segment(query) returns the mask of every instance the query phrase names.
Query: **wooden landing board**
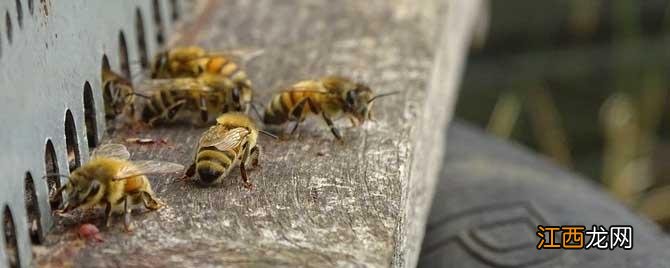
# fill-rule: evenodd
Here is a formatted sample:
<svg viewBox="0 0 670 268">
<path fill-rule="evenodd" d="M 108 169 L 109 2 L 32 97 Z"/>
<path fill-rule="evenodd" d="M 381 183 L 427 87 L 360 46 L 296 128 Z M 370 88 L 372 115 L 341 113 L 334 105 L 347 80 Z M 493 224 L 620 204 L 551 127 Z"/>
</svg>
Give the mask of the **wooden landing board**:
<svg viewBox="0 0 670 268">
<path fill-rule="evenodd" d="M 155 212 L 137 212 L 133 214 L 136 230 L 133 234 L 124 234 L 121 216 L 112 228 L 101 230 L 105 242 L 95 245 L 77 239 L 74 232 L 79 221 L 60 218 L 44 246 L 34 247 L 38 265 L 64 265 L 108 267 L 118 266 L 195 267 L 220 265 L 265 267 L 284 266 L 413 266 L 416 262 L 424 225 L 443 150 L 444 127 L 450 116 L 471 31 L 480 1 L 463 0 L 435 1 L 376 0 L 372 1 L 277 1 L 271 0 L 237 1 L 201 1 L 195 8 L 199 14 L 183 27 L 180 38 L 210 48 L 240 48 L 263 49 L 264 53 L 246 64 L 246 69 L 256 89 L 256 100 L 263 103 L 269 99 L 271 92 L 300 80 L 333 74 L 348 76 L 365 82 L 377 93 L 398 91 L 402 93 L 381 100 L 373 107 L 377 122 L 367 122 L 362 128 L 350 128 L 347 120 L 339 121 L 346 143 L 337 143 L 320 120 L 307 121 L 292 140 L 273 141 L 262 137 L 260 143 L 264 149 L 260 169 L 249 172 L 256 188 L 250 191 L 241 187 L 237 171 L 222 185 L 206 188 L 190 183 L 175 182 L 176 176 L 152 177 L 153 188 L 167 207 Z M 128 145 L 134 159 L 152 159 L 172 161 L 187 165 L 191 163 L 195 144 L 203 129 L 184 127 L 162 127 L 139 134 L 111 133 L 105 142 L 121 142 L 130 137 L 166 139 L 169 145 Z M 89 221 L 101 227 L 103 220 L 88 216 Z"/>
</svg>

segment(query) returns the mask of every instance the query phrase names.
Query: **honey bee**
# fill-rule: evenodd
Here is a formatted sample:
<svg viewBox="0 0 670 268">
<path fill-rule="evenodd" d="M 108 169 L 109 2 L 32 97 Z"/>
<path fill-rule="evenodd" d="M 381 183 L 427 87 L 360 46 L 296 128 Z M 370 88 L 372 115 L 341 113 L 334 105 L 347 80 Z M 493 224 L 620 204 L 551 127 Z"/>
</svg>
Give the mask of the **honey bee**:
<svg viewBox="0 0 670 268">
<path fill-rule="evenodd" d="M 331 76 L 315 80 L 302 81 L 293 85 L 289 88 L 274 95 L 266 106 L 263 118 L 264 123 L 270 125 L 280 125 L 289 121 L 296 122 L 290 134 L 295 132 L 300 124 L 309 114 L 320 115 L 329 127 L 332 133 L 338 140 L 342 139 L 340 132 L 333 124 L 333 120 L 343 116 L 348 117 L 354 126 L 362 125 L 366 119 L 372 119 L 371 109 L 374 99 L 395 94 L 395 92 L 375 96 L 370 88 L 363 84 L 354 82 L 348 78 Z"/>
<path fill-rule="evenodd" d="M 135 100 L 135 96 L 133 88 L 129 80 L 118 74 L 108 69 L 102 69 L 103 98 L 105 107 L 105 112 L 107 119 L 113 119 L 126 112 L 133 113 L 133 104 Z"/>
<path fill-rule="evenodd" d="M 187 47 L 178 47 L 158 53 L 154 58 L 151 69 L 151 76 L 153 79 L 162 78 L 191 77 L 197 77 L 205 70 L 199 68 L 202 67 L 195 64 L 192 61 L 203 58 L 207 55 L 205 49 L 195 46 L 189 46 Z"/>
<path fill-rule="evenodd" d="M 199 140 L 193 164 L 189 167 L 183 178 L 193 177 L 197 171 L 201 183 L 209 185 L 219 182 L 226 177 L 233 168 L 239 166 L 243 183 L 246 188 L 251 188 L 252 186 L 247 174 L 247 167 L 252 166 L 258 166 L 261 153 L 261 148 L 257 143 L 258 136 L 259 132 L 270 136 L 276 138 L 275 136 L 258 129 L 252 119 L 241 113 L 227 113 L 217 117 L 217 124 L 205 131 Z"/>
<path fill-rule="evenodd" d="M 200 47 L 194 46 L 189 46 L 185 47 L 177 47 L 157 54 L 152 64 L 151 77 L 155 79 L 165 78 L 198 77 L 204 74 L 219 75 L 230 79 L 238 87 L 251 89 L 252 85 L 245 72 L 239 68 L 238 64 L 234 60 L 239 57 L 234 56 L 233 53 L 209 53 Z M 248 54 L 252 57 L 254 53 L 249 52 Z"/>
<path fill-rule="evenodd" d="M 246 74 L 239 67 L 237 61 L 242 61 L 244 57 L 233 55 L 236 53 L 245 55 L 252 58 L 258 52 L 207 52 L 203 48 L 195 46 L 189 46 L 187 47 L 178 47 L 158 53 L 154 59 L 151 70 L 151 78 L 157 79 L 162 78 L 197 77 L 203 74 L 212 74 L 221 75 L 227 77 L 236 82 L 247 83 L 251 86 Z"/>
<path fill-rule="evenodd" d="M 183 170 L 183 166 L 175 163 L 156 161 L 128 161 L 130 155 L 125 146 L 118 144 L 105 144 L 92 151 L 91 160 L 73 171 L 69 176 L 59 175 L 68 178 L 68 182 L 57 190 L 54 196 L 60 196 L 62 192 L 66 193 L 67 198 L 63 204 L 60 213 L 65 213 L 78 208 L 84 209 L 100 206 L 105 206 L 106 226 L 110 226 L 113 213 L 124 213 L 124 225 L 127 231 L 131 230 L 130 213 L 133 208 L 141 205 L 150 210 L 156 210 L 163 205 L 155 196 L 146 175 L 179 172 Z"/>
<path fill-rule="evenodd" d="M 140 120 L 153 126 L 157 122 L 168 122 L 183 119 L 187 119 L 196 124 L 203 124 L 228 111 L 240 111 L 247 112 L 252 100 L 252 92 L 250 87 L 238 87 L 230 80 L 222 76 L 205 74 L 198 78 L 183 78 L 152 80 L 145 86 L 150 88 L 142 91 L 148 97 L 141 107 Z"/>
</svg>

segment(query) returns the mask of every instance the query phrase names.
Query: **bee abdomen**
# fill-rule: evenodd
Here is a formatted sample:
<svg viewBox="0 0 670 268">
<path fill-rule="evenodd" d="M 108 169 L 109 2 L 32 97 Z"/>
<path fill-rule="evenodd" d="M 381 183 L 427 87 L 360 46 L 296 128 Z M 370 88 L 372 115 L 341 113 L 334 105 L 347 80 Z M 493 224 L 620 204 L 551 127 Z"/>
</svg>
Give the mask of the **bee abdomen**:
<svg viewBox="0 0 670 268">
<path fill-rule="evenodd" d="M 224 152 L 213 149 L 203 149 L 197 154 L 196 161 L 196 170 L 203 183 L 213 183 L 215 182 L 227 174 L 235 161 L 237 155 L 233 152 L 227 151 Z"/>
<path fill-rule="evenodd" d="M 210 184 L 214 183 L 219 180 L 219 178 L 225 173 L 217 169 L 208 168 L 202 167 L 204 168 L 198 168 L 197 171 L 201 182 L 205 184 Z"/>
<path fill-rule="evenodd" d="M 290 94 L 287 92 L 274 95 L 267 107 L 266 107 L 263 120 L 265 124 L 281 124 L 289 120 L 289 114 L 291 109 L 293 105 Z"/>
</svg>

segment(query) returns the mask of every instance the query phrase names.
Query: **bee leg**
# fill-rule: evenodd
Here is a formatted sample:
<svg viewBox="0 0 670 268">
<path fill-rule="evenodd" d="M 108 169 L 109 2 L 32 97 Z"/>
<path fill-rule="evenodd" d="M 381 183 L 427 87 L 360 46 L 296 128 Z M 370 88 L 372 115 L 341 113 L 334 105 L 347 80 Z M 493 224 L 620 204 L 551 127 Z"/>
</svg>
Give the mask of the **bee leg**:
<svg viewBox="0 0 670 268">
<path fill-rule="evenodd" d="M 195 162 L 191 164 L 185 172 L 178 180 L 185 180 L 194 176 L 196 172 L 196 164 Z"/>
<path fill-rule="evenodd" d="M 243 181 L 243 186 L 248 189 L 250 190 L 253 189 L 253 185 L 250 181 L 246 170 L 244 162 L 241 162 L 240 165 L 241 176 Z"/>
<path fill-rule="evenodd" d="M 112 222 L 112 205 L 110 202 L 106 202 L 105 213 L 105 225 L 106 227 L 110 227 Z"/>
<path fill-rule="evenodd" d="M 182 106 L 187 101 L 183 100 L 180 100 L 166 108 L 163 113 L 160 114 L 151 118 L 148 122 L 149 125 L 154 126 L 155 122 L 161 119 L 167 119 L 169 120 L 173 118 Z"/>
<path fill-rule="evenodd" d="M 353 117 L 349 117 L 349 119 L 352 125 L 352 127 L 357 127 L 358 125 L 354 118 Z"/>
<path fill-rule="evenodd" d="M 248 161 L 250 153 L 249 154 L 250 149 L 245 149 L 240 162 L 240 168 L 241 176 L 243 180 L 243 186 L 248 189 L 250 190 L 253 188 L 253 184 L 250 181 L 248 177 L 247 171 L 245 167 L 245 163 Z"/>
<path fill-rule="evenodd" d="M 324 113 L 322 112 L 321 114 L 325 122 L 326 122 L 335 138 L 341 141 L 342 141 L 342 137 L 339 131 L 334 125 L 333 121 Z"/>
<path fill-rule="evenodd" d="M 292 129 L 290 133 L 291 136 L 293 136 L 297 129 L 301 121 L 303 121 L 303 117 L 304 113 L 303 114 L 305 104 L 309 101 L 309 98 L 305 98 L 298 102 L 289 113 L 289 119 L 290 121 L 294 121 L 296 122 Z"/>
<path fill-rule="evenodd" d="M 373 122 L 376 122 L 376 118 L 373 117 L 373 113 L 372 110 L 369 110 L 368 115 L 368 119 Z"/>
<path fill-rule="evenodd" d="M 155 126 L 155 122 L 161 119 L 162 116 L 158 115 L 160 116 L 156 116 L 150 119 L 147 123 L 147 125 L 149 125 L 151 127 Z"/>
<path fill-rule="evenodd" d="M 153 197 L 150 193 L 143 191 L 141 194 L 142 200 L 144 204 L 145 208 L 146 208 L 150 210 L 156 210 L 162 207 L 162 203 Z"/>
<path fill-rule="evenodd" d="M 297 130 L 300 123 L 300 120 L 298 120 L 298 122 L 297 120 L 291 130 L 289 135 L 292 136 L 294 135 Z"/>
<path fill-rule="evenodd" d="M 125 231 L 130 232 L 132 232 L 133 226 L 132 227 L 131 216 L 131 209 L 129 206 L 129 200 L 130 196 L 128 195 L 127 195 L 124 200 L 124 223 Z"/>
<path fill-rule="evenodd" d="M 128 103 L 127 115 L 127 117 L 132 118 L 134 118 L 136 113 L 136 109 L 134 105 L 134 103 L 130 103 L 129 105 Z"/>
<path fill-rule="evenodd" d="M 342 141 L 342 137 L 339 131 L 334 125 L 333 121 L 325 114 L 318 104 L 319 103 L 313 102 L 311 98 L 306 98 L 307 102 L 308 101 L 311 108 L 314 113 L 318 114 L 320 113 L 326 123 L 329 127 L 332 133 L 335 137 L 337 139 L 341 141 Z"/>
<path fill-rule="evenodd" d="M 132 93 L 127 93 L 125 97 L 123 99 L 123 105 L 121 109 L 121 115 L 124 115 L 132 119 L 135 115 L 135 95 L 131 92 Z"/>
<path fill-rule="evenodd" d="M 202 96 L 200 100 L 201 102 L 200 107 L 201 119 L 203 124 L 206 124 L 209 120 L 209 109 L 207 105 L 207 100 L 205 96 Z"/>
<path fill-rule="evenodd" d="M 168 107 L 167 110 L 167 118 L 170 120 L 174 118 L 176 114 L 186 102 L 185 100 L 181 100 Z"/>
<path fill-rule="evenodd" d="M 247 163 L 252 165 L 252 167 L 258 167 L 261 154 L 262 154 L 262 147 L 258 145 L 251 149 L 248 159 L 247 158 Z"/>
</svg>

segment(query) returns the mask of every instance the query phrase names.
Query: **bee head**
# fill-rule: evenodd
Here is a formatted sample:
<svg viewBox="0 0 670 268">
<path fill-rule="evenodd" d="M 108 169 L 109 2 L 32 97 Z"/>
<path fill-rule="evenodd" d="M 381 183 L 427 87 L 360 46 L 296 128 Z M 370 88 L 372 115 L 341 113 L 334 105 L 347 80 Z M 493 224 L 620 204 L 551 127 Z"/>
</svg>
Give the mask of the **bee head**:
<svg viewBox="0 0 670 268">
<path fill-rule="evenodd" d="M 117 110 L 117 104 L 114 98 L 115 98 L 116 95 L 114 91 L 115 88 L 112 81 L 108 81 L 103 83 L 103 96 L 105 107 L 105 112 L 107 116 L 111 116 L 112 117 L 118 115 Z"/>
<path fill-rule="evenodd" d="M 120 97 L 121 93 L 118 82 L 120 78 L 119 75 L 108 69 L 103 69 L 102 76 L 103 92 L 103 96 L 105 107 L 105 111 L 106 115 L 113 117 L 120 113 L 122 101 Z"/>
<path fill-rule="evenodd" d="M 114 81 L 110 81 L 104 85 L 104 91 L 103 98 L 105 99 L 106 109 L 107 114 L 116 116 L 122 114 L 124 110 L 128 107 L 133 104 L 135 95 L 134 96 L 132 88 L 126 85 L 119 84 Z"/>
<path fill-rule="evenodd" d="M 371 105 L 371 101 L 373 98 L 371 89 L 367 86 L 363 84 L 357 83 L 354 89 L 350 90 L 344 92 L 344 101 L 345 111 L 351 115 L 361 124 L 369 117 L 369 113 Z"/>
<path fill-rule="evenodd" d="M 97 194 L 100 189 L 101 185 L 98 181 L 91 178 L 81 170 L 75 170 L 71 175 L 68 180 L 66 184 L 62 186 L 59 190 L 57 194 L 64 191 L 66 193 L 67 199 L 62 206 L 64 206 L 63 211 L 65 212 L 70 211 L 78 207 L 86 201 L 88 197 L 93 194 Z"/>
</svg>

